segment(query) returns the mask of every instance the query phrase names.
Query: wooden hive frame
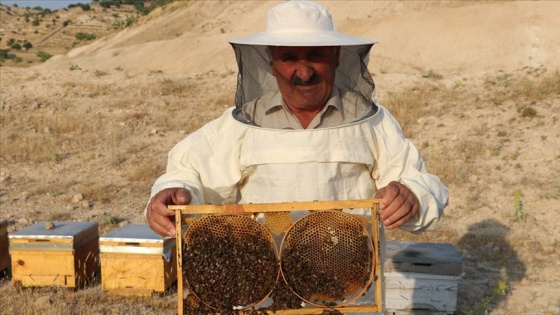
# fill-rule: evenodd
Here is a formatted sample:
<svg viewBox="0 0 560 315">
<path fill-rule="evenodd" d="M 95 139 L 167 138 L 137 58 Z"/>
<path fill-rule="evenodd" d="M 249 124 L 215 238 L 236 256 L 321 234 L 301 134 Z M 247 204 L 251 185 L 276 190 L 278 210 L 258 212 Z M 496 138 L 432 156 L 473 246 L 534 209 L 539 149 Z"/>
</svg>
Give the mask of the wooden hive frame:
<svg viewBox="0 0 560 315">
<path fill-rule="evenodd" d="M 8 229 L 8 221 L 5 219 L 0 219 L 0 272 L 9 267 L 10 265 L 9 245 L 8 232 L 7 227 Z"/>
<path fill-rule="evenodd" d="M 374 290 L 374 296 L 372 301 L 365 304 L 337 306 L 333 308 L 343 314 L 352 313 L 383 313 L 382 290 L 382 261 L 380 249 L 379 199 L 367 199 L 365 200 L 321 201 L 250 204 L 203 205 L 169 206 L 170 209 L 175 211 L 176 236 L 177 287 L 178 297 L 178 314 L 182 315 L 184 310 L 184 299 L 183 258 L 183 247 L 184 225 L 188 225 L 188 219 L 196 215 L 243 214 L 257 214 L 271 212 L 316 211 L 328 211 L 346 209 L 371 209 L 371 221 L 366 223 L 371 224 L 371 235 L 373 247 L 372 256 L 374 262 L 372 281 L 371 285 Z M 273 314 L 321 314 L 328 308 L 319 306 L 300 309 L 292 309 L 276 310 Z"/>
</svg>

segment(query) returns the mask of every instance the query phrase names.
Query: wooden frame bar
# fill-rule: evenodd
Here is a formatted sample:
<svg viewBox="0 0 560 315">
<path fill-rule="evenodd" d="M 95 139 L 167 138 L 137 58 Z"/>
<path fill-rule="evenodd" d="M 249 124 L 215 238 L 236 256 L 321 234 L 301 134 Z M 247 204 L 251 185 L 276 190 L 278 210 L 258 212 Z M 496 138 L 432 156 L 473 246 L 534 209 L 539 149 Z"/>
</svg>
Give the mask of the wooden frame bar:
<svg viewBox="0 0 560 315">
<path fill-rule="evenodd" d="M 322 201 L 304 202 L 266 203 L 256 204 L 199 205 L 169 206 L 170 209 L 175 211 L 176 241 L 177 283 L 178 305 L 178 314 L 182 315 L 184 310 L 184 296 L 182 252 L 183 225 L 188 224 L 186 219 L 190 216 L 204 214 L 208 215 L 241 214 L 254 214 L 272 212 L 311 211 L 320 211 L 350 209 L 370 208 L 371 212 L 371 233 L 373 248 L 372 257 L 375 262 L 372 283 L 374 290 L 374 300 L 371 304 L 363 305 L 347 305 L 333 308 L 342 313 L 383 313 L 382 290 L 382 266 L 380 245 L 379 203 L 381 199 L 366 199 L 364 200 Z M 322 314 L 326 308 L 317 306 L 298 309 L 275 310 L 274 314 Z"/>
</svg>

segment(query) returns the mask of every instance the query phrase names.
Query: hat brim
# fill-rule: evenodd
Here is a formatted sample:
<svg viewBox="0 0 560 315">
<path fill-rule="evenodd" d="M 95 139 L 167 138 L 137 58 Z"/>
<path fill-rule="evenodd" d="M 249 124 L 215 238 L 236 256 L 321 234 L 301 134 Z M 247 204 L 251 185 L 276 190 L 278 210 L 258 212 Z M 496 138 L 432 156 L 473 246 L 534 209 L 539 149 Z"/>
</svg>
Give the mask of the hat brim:
<svg viewBox="0 0 560 315">
<path fill-rule="evenodd" d="M 272 46 L 343 46 L 366 45 L 372 45 L 377 43 L 377 41 L 363 39 L 346 35 L 335 31 L 305 32 L 292 31 L 288 32 L 264 32 L 241 38 L 229 40 L 231 44 L 253 45 Z"/>
</svg>

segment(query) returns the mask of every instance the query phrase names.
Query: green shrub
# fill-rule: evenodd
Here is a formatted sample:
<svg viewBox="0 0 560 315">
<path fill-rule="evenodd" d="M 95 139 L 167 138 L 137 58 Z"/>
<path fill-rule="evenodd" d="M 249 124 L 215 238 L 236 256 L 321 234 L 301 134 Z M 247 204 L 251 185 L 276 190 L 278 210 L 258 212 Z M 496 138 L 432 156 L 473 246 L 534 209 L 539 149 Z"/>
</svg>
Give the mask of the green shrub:
<svg viewBox="0 0 560 315">
<path fill-rule="evenodd" d="M 3 63 L 5 59 L 9 59 L 8 57 L 9 53 L 9 49 L 0 49 L 0 64 L 2 61 Z"/>
<path fill-rule="evenodd" d="M 52 57 L 52 55 L 44 51 L 40 51 L 36 53 L 36 55 L 39 59 L 40 57 L 41 62 L 44 62 Z"/>
<path fill-rule="evenodd" d="M 96 35 L 91 33 L 79 32 L 75 34 L 76 39 L 81 40 L 94 40 L 96 39 Z"/>
<path fill-rule="evenodd" d="M 524 107 L 521 111 L 521 116 L 524 117 L 535 117 L 537 114 L 536 110 L 532 107 Z"/>
</svg>

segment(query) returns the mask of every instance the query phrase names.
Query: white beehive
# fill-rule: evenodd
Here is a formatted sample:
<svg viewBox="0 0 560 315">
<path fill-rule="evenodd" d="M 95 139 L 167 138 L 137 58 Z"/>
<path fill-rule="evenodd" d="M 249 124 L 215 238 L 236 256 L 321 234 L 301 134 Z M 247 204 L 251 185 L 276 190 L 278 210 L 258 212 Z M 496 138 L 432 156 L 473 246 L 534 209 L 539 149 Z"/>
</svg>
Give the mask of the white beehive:
<svg viewBox="0 0 560 315">
<path fill-rule="evenodd" d="M 456 311 L 458 283 L 462 273 L 462 260 L 451 244 L 441 243 L 422 243 L 386 241 L 386 254 L 384 262 L 385 299 L 386 313 L 391 315 L 416 313 L 437 314 L 452 314 Z"/>
</svg>

